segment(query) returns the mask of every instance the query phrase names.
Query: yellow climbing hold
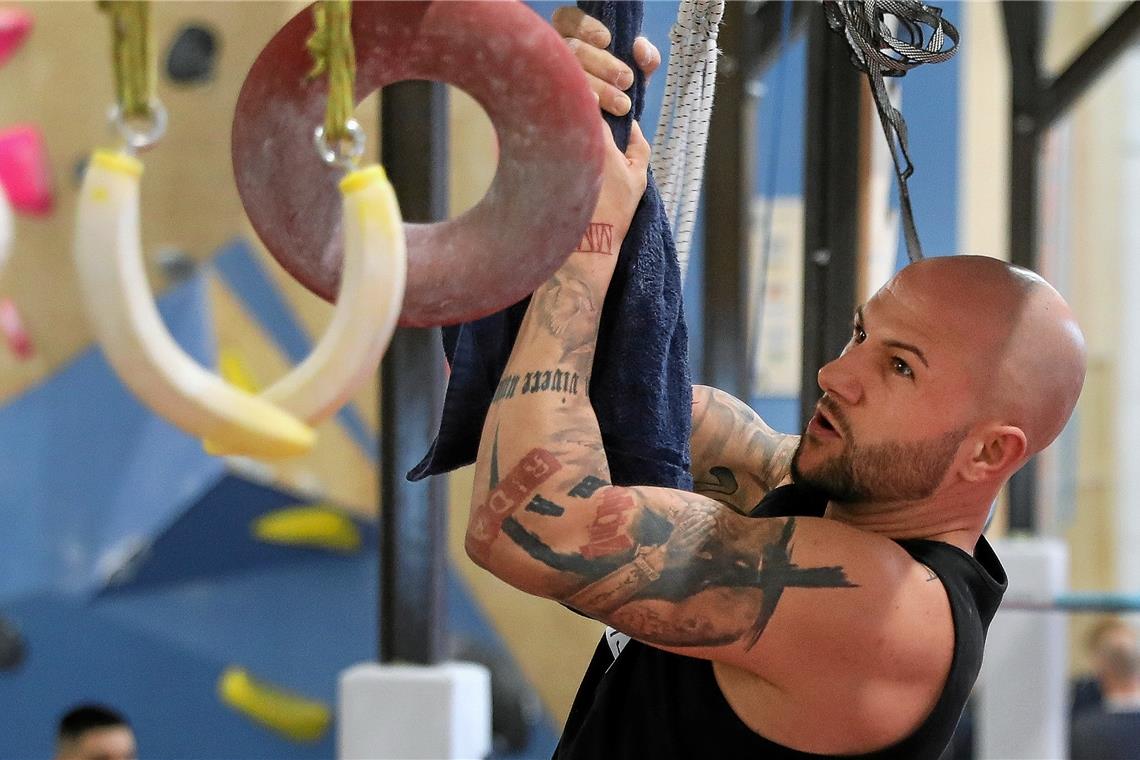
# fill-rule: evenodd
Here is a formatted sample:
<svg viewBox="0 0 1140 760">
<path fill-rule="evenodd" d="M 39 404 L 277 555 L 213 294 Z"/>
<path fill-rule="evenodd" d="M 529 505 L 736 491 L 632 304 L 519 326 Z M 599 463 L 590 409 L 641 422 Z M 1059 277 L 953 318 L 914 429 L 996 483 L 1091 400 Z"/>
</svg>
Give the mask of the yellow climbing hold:
<svg viewBox="0 0 1140 760">
<path fill-rule="evenodd" d="M 323 549 L 344 553 L 353 553 L 359 550 L 362 542 L 360 532 L 356 524 L 345 515 L 325 507 L 311 505 L 285 508 L 262 516 L 253 523 L 252 532 L 257 539 L 270 543 Z"/>
<path fill-rule="evenodd" d="M 225 704 L 274 731 L 294 741 L 301 742 L 316 742 L 322 738 L 331 724 L 332 710 L 324 703 L 302 697 L 253 678 L 242 667 L 230 666 L 222 674 L 218 683 L 219 697 Z"/>
<path fill-rule="evenodd" d="M 239 353 L 234 349 L 227 347 L 222 347 L 219 352 L 218 364 L 221 377 L 229 384 L 241 390 L 251 394 L 257 394 L 260 389 L 247 364 Z"/>
</svg>

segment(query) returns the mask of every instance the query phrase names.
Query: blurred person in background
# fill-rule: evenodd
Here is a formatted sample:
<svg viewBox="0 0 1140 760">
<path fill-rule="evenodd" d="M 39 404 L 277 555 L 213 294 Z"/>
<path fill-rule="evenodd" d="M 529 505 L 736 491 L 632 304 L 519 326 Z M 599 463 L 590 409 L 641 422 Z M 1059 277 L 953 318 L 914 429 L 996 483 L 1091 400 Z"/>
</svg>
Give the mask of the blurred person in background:
<svg viewBox="0 0 1140 760">
<path fill-rule="evenodd" d="M 1110 618 L 1095 627 L 1088 638 L 1095 670 L 1095 681 L 1101 702 L 1088 707 L 1092 690 L 1087 688 L 1083 704 L 1077 704 L 1082 697 L 1080 685 L 1075 691 L 1074 712 L 1070 739 L 1072 760 L 1130 760 L 1140 757 L 1140 644 L 1135 630 L 1120 618 Z"/>
<path fill-rule="evenodd" d="M 131 727 L 123 715 L 105 706 L 92 704 L 85 704 L 74 707 L 63 716 L 58 724 L 55 760 L 137 760 L 135 738 Z"/>
</svg>

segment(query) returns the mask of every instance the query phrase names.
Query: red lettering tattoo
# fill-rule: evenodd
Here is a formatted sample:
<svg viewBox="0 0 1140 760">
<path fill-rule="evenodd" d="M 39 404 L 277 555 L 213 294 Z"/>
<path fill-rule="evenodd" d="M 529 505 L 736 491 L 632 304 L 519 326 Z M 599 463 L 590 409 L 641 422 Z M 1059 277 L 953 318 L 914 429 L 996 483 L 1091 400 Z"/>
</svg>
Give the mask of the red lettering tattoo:
<svg viewBox="0 0 1140 760">
<path fill-rule="evenodd" d="M 590 223 L 577 249 L 578 252 L 612 254 L 613 236 L 613 225 L 604 223 Z"/>
<path fill-rule="evenodd" d="M 467 547 L 469 552 L 480 559 L 486 558 L 491 544 L 499 535 L 505 519 L 528 503 L 530 495 L 543 483 L 562 467 L 553 454 L 545 450 L 537 448 L 529 452 L 492 490 L 483 504 L 476 508 L 469 525 Z"/>
<path fill-rule="evenodd" d="M 629 520 L 627 513 L 635 507 L 633 497 L 626 491 L 618 489 L 611 489 L 604 494 L 598 507 L 595 519 L 588 528 L 589 542 L 578 549 L 585 559 L 593 559 L 618 553 L 633 547 L 633 540 L 623 529 Z"/>
</svg>

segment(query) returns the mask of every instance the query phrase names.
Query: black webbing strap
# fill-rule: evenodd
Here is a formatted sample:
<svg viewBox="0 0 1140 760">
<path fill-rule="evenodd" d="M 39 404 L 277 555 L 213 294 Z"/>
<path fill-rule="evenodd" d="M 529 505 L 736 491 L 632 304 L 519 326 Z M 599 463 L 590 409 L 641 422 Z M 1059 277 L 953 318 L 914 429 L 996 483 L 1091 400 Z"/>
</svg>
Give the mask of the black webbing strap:
<svg viewBox="0 0 1140 760">
<path fill-rule="evenodd" d="M 924 258 L 913 216 L 907 182 L 914 169 L 909 155 L 906 125 L 901 113 L 891 103 L 882 77 L 901 76 L 918 65 L 946 61 L 957 52 L 959 37 L 958 30 L 941 16 L 941 9 L 923 4 L 917 0 L 824 0 L 823 5 L 829 25 L 833 31 L 843 34 L 852 50 L 852 64 L 867 73 L 877 110 L 895 166 L 908 256 L 911 262 Z M 888 23 L 888 18 L 897 20 L 897 32 Z M 951 47 L 943 49 L 949 39 Z"/>
</svg>

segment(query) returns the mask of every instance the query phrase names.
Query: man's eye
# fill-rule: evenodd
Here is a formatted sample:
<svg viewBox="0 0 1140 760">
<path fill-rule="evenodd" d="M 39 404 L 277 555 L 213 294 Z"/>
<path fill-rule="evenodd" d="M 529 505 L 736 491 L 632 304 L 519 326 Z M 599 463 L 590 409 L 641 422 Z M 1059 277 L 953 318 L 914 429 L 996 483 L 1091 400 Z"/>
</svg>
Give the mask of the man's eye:
<svg viewBox="0 0 1140 760">
<path fill-rule="evenodd" d="M 867 336 L 863 328 L 856 324 L 853 328 L 852 336 L 853 340 L 857 343 L 861 343 L 865 340 Z"/>
<path fill-rule="evenodd" d="M 897 357 L 892 357 L 892 366 L 895 372 L 901 376 L 913 379 L 914 375 L 913 371 L 906 362 Z"/>
</svg>

